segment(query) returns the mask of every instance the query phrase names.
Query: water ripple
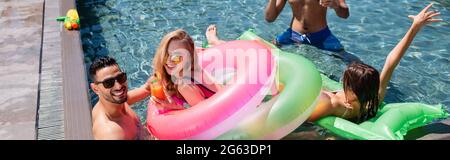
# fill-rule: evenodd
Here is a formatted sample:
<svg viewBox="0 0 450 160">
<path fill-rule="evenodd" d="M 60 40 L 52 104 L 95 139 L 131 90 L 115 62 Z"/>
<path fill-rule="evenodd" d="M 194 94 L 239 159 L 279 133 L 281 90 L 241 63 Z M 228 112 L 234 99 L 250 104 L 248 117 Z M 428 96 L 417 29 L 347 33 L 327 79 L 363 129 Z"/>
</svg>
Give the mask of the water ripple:
<svg viewBox="0 0 450 160">
<path fill-rule="evenodd" d="M 151 61 L 161 38 L 167 33 L 178 28 L 182 28 L 188 31 L 198 45 L 205 41 L 204 32 L 207 26 L 212 23 L 217 24 L 220 38 L 227 40 L 233 40 L 249 28 L 255 28 L 256 33 L 265 39 L 270 40 L 285 30 L 288 26 L 292 15 L 290 7 L 286 7 L 276 21 L 268 24 L 264 19 L 264 8 L 267 2 L 259 0 L 224 0 L 220 1 L 202 0 L 173 0 L 78 0 L 78 7 L 82 22 L 81 36 L 87 66 L 96 56 L 107 55 L 115 57 L 123 69 L 130 74 L 129 84 L 130 88 L 136 88 L 143 84 L 151 72 Z M 386 102 L 421 102 L 433 104 L 442 103 L 450 107 L 450 69 L 449 65 L 450 59 L 450 23 L 450 2 L 445 0 L 379 0 L 377 1 L 347 1 L 350 7 L 351 15 L 347 20 L 339 19 L 332 10 L 328 12 L 329 26 L 336 36 L 341 40 L 347 51 L 353 53 L 365 62 L 380 70 L 387 55 L 401 39 L 406 32 L 411 23 L 406 15 L 415 14 L 431 1 L 436 3 L 434 8 L 440 11 L 445 22 L 426 27 L 418 35 L 394 74 L 387 93 Z M 283 48 L 287 51 L 302 55 L 310 59 L 316 64 L 320 71 L 334 78 L 339 80 L 345 67 L 345 63 L 314 47 L 293 45 Z M 141 102 L 134 106 L 141 118 L 145 117 L 146 102 Z M 93 104 L 98 98 L 90 92 Z"/>
</svg>

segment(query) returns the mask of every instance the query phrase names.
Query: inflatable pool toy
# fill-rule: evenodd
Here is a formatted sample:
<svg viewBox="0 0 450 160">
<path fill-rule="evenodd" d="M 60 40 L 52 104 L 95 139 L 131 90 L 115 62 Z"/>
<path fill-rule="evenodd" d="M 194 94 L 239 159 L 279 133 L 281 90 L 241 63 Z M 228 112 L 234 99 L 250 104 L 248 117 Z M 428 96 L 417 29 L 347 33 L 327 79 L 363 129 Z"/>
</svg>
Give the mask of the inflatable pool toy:
<svg viewBox="0 0 450 160">
<path fill-rule="evenodd" d="M 315 123 L 340 136 L 351 139 L 364 140 L 403 140 L 405 135 L 409 130 L 423 126 L 437 119 L 447 118 L 449 115 L 445 110 L 444 105 L 430 105 L 419 103 L 399 103 L 385 104 L 383 103 L 375 117 L 358 125 L 342 118 L 331 116 L 320 119 Z M 324 86 L 323 89 L 331 91 L 341 90 L 343 86 L 339 83 L 334 81 L 323 75 L 322 76 Z"/>
<path fill-rule="evenodd" d="M 272 49 L 277 62 L 277 87 L 282 91 L 267 102 L 260 105 L 257 109 L 255 113 L 249 116 L 241 122 L 234 128 L 218 137 L 217 139 L 280 139 L 293 131 L 301 125 L 310 115 L 314 109 L 322 86 L 320 73 L 312 62 L 302 56 L 282 51 L 270 43 L 257 36 L 251 29 L 239 37 L 240 40 L 255 40 L 264 43 Z"/>
<path fill-rule="evenodd" d="M 270 66 L 262 67 L 265 71 L 263 77 L 265 77 L 262 82 L 254 85 L 244 84 L 227 85 L 225 89 L 197 105 L 183 110 L 176 110 L 164 113 L 159 113 L 154 105 L 149 104 L 147 118 L 147 127 L 151 133 L 160 139 L 281 139 L 302 124 L 310 115 L 314 109 L 321 89 L 333 91 L 342 89 L 342 85 L 319 73 L 313 63 L 301 56 L 281 51 L 270 43 L 257 36 L 253 31 L 249 30 L 239 37 L 237 41 L 228 42 L 205 50 L 199 54 L 203 69 L 210 73 L 217 70 L 230 68 L 236 70 L 236 65 L 222 65 L 226 60 L 218 58 L 220 66 L 206 67 L 214 62 L 211 57 L 224 57 L 225 50 L 231 48 L 244 50 L 249 49 L 258 49 L 267 50 L 268 55 L 258 55 L 257 62 L 262 63 L 261 57 L 274 61 Z M 358 125 L 347 120 L 331 116 L 320 119 L 317 124 L 340 136 L 352 139 L 397 139 L 401 140 L 407 131 L 424 125 L 441 118 L 445 118 L 449 116 L 442 105 L 429 105 L 418 103 L 399 103 L 383 104 L 375 117 Z M 279 94 L 266 96 L 269 92 L 262 88 L 269 88 L 275 86 L 279 90 Z M 250 67 L 244 74 L 258 71 L 259 67 Z M 249 79 L 249 76 L 236 76 L 245 78 L 240 81 Z M 295 67 L 295 72 L 291 71 Z M 207 44 L 202 46 L 209 47 Z"/>
<path fill-rule="evenodd" d="M 271 61 L 270 65 L 246 70 L 250 73 L 255 73 L 259 69 L 265 70 L 263 77 L 268 77 L 263 79 L 264 84 L 250 85 L 249 84 L 239 85 L 232 83 L 226 86 L 225 89 L 197 105 L 187 109 L 160 114 L 156 111 L 156 107 L 149 104 L 147 123 L 147 127 L 151 133 L 160 139 L 280 139 L 288 134 L 303 123 L 309 116 L 314 109 L 321 87 L 321 78 L 318 71 L 312 62 L 301 56 L 281 51 L 249 30 L 239 37 L 237 41 L 228 42 L 205 50 L 200 56 L 199 61 L 205 66 L 205 59 L 208 55 L 217 54 L 222 55 L 226 49 L 254 49 L 259 50 L 257 58 L 247 62 L 257 62 L 257 64 L 268 64 L 263 61 Z M 273 88 L 274 85 L 280 92 L 274 95 L 269 89 L 265 90 L 263 88 Z M 236 66 L 229 65 L 225 66 L 211 67 L 220 69 L 229 68 L 236 69 Z M 209 67 L 202 68 L 211 74 L 214 70 Z M 296 72 L 290 72 L 292 68 L 296 68 Z M 261 50 L 270 54 L 262 54 Z M 238 56 L 244 53 L 237 53 Z M 247 76 L 245 79 L 252 78 Z"/>
<path fill-rule="evenodd" d="M 65 17 L 59 17 L 58 16 L 57 21 L 64 21 L 64 27 L 69 30 L 73 30 L 81 28 L 80 27 L 80 20 L 77 11 L 74 9 L 69 9 Z"/>
<path fill-rule="evenodd" d="M 265 46 L 259 43 L 252 41 L 245 41 L 233 41 L 204 50 L 198 53 L 198 62 L 205 72 L 212 73 L 219 69 L 230 68 L 238 71 L 230 82 L 220 91 L 209 98 L 192 107 L 181 110 L 173 110 L 168 112 L 160 113 L 156 107 L 149 103 L 147 117 L 147 128 L 152 134 L 159 139 L 213 139 L 224 133 L 234 127 L 239 122 L 249 115 L 255 112 L 257 106 L 261 103 L 265 96 L 269 87 L 272 86 L 275 80 L 275 61 L 269 49 Z M 247 59 L 244 61 L 240 60 Z"/>
</svg>

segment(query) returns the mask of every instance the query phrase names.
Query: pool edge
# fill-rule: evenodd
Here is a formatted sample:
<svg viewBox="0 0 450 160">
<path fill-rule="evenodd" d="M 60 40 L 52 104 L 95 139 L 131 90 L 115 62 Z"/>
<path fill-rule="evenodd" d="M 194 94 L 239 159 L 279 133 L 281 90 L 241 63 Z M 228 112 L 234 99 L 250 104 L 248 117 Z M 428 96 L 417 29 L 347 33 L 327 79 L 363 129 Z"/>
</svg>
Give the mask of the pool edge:
<svg viewBox="0 0 450 160">
<path fill-rule="evenodd" d="M 69 31 L 64 28 L 61 34 L 61 43 L 63 78 L 63 93 L 64 119 L 64 124 L 65 140 L 88 140 L 93 139 L 92 130 L 92 123 L 91 112 L 92 108 L 89 100 L 88 91 L 88 83 L 84 61 L 84 54 L 82 50 L 80 35 L 80 31 Z M 76 8 L 76 4 L 75 0 L 65 0 L 60 2 L 60 13 L 65 14 L 69 9 Z"/>
</svg>

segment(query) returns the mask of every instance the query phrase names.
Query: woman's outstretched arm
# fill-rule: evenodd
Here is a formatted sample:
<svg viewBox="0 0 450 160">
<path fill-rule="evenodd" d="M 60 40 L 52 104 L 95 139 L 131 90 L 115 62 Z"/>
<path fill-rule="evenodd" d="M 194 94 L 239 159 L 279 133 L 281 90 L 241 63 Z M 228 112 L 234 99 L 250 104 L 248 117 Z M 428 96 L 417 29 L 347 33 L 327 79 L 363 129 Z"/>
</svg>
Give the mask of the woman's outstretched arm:
<svg viewBox="0 0 450 160">
<path fill-rule="evenodd" d="M 426 7 L 419 13 L 415 16 L 410 15 L 409 18 L 413 20 L 413 22 L 410 28 L 406 34 L 402 39 L 396 46 L 388 55 L 380 76 L 380 82 L 379 95 L 380 103 L 383 102 L 386 91 L 387 86 L 391 78 L 392 74 L 394 70 L 409 47 L 417 33 L 421 30 L 422 27 L 429 23 L 436 22 L 441 22 L 441 19 L 434 19 L 433 17 L 440 15 L 440 13 L 435 11 L 427 11 L 432 7 L 433 3 Z"/>
</svg>

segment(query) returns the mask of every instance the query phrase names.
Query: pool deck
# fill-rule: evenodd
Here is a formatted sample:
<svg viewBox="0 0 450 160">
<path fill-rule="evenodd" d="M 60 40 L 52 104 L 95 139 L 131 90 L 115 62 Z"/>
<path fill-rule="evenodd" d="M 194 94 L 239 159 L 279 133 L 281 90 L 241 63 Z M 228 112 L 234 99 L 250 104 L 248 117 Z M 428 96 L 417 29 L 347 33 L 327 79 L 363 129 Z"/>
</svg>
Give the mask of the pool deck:
<svg viewBox="0 0 450 160">
<path fill-rule="evenodd" d="M 426 126 L 414 129 L 408 132 L 407 136 L 405 136 L 405 139 L 414 140 L 414 139 L 423 140 L 450 140 L 450 119 L 447 119 L 437 123 L 430 124 Z"/>
<path fill-rule="evenodd" d="M 4 58 L 0 59 L 0 86 L 0 139 L 50 139 L 54 140 L 65 139 L 92 139 L 91 125 L 92 126 L 86 76 L 85 72 L 79 32 L 65 30 L 60 22 L 56 22 L 55 18 L 65 14 L 69 8 L 75 8 L 75 0 L 24 0 L 18 1 L 0 0 L 0 53 Z"/>
<path fill-rule="evenodd" d="M 64 139 L 64 114 L 62 90 L 63 92 L 62 83 L 61 46 L 61 38 L 60 36 L 61 28 L 53 17 L 58 16 L 59 14 L 59 1 L 45 1 L 44 20 L 44 30 L 42 48 L 41 73 L 40 98 L 38 113 L 39 116 L 37 124 L 38 135 L 37 139 L 42 140 L 59 140 Z"/>
<path fill-rule="evenodd" d="M 60 22 L 56 22 L 55 18 L 64 15 L 69 8 L 75 8 L 75 0 L 0 0 L 0 56 L 0 91 L 0 140 L 13 140 L 20 139 L 79 140 L 92 139 L 92 132 L 91 111 L 83 53 L 81 46 L 80 35 L 79 31 L 66 31 Z M 441 122 L 412 130 L 405 139 L 418 139 L 427 140 L 450 139 L 450 118 Z M 309 130 L 298 130 L 283 139 L 328 139 L 331 137 L 321 136 L 316 132 Z"/>
<path fill-rule="evenodd" d="M 39 72 L 42 34 L 43 0 L 24 0 L 18 1 L 0 0 L 0 54 L 2 58 L 0 58 L 0 139 L 36 139 L 36 112 L 38 100 Z"/>
<path fill-rule="evenodd" d="M 417 128 L 410 131 L 408 133 L 404 138 L 406 140 L 450 140 L 450 120 L 448 119 L 437 123 L 433 123 L 426 126 Z M 345 140 L 345 139 L 330 133 L 321 134 L 316 130 L 310 127 L 313 124 L 305 123 L 294 131 L 281 140 Z"/>
</svg>

